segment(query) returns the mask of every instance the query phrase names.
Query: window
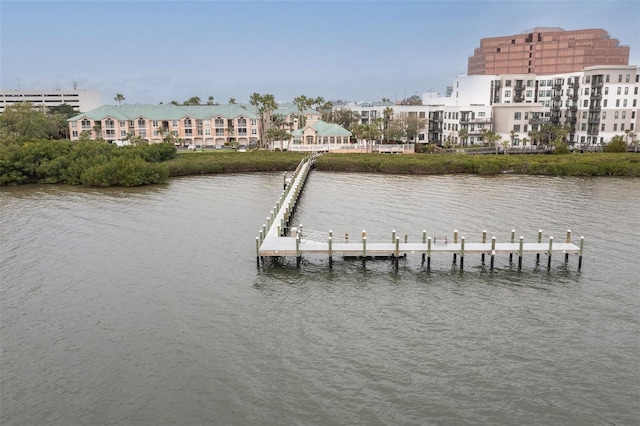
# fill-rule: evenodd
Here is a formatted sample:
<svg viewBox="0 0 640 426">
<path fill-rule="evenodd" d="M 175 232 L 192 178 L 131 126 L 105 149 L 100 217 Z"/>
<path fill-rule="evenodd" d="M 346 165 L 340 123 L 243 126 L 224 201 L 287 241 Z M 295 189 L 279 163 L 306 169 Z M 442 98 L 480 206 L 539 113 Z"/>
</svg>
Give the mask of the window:
<svg viewBox="0 0 640 426">
<path fill-rule="evenodd" d="M 553 86 L 553 80 L 547 80 L 547 86 Z"/>
<path fill-rule="evenodd" d="M 582 123 L 581 126 L 581 130 L 584 131 L 586 130 L 586 123 Z"/>
<path fill-rule="evenodd" d="M 585 81 L 585 83 L 590 83 L 590 76 L 586 76 Z"/>
<path fill-rule="evenodd" d="M 185 128 L 185 136 L 191 136 L 193 135 L 192 130 L 191 128 Z"/>
<path fill-rule="evenodd" d="M 616 107 L 619 107 L 620 105 L 620 101 L 618 98 L 616 101 Z"/>
<path fill-rule="evenodd" d="M 618 77 L 618 82 L 621 83 L 622 81 L 622 74 L 619 74 Z"/>
<path fill-rule="evenodd" d="M 624 94 L 627 95 L 629 94 L 629 87 L 627 87 L 629 86 L 625 87 Z"/>
<path fill-rule="evenodd" d="M 526 123 L 523 127 L 523 132 L 528 132 L 528 126 Z"/>
<path fill-rule="evenodd" d="M 625 129 L 625 123 L 621 123 L 620 128 L 621 131 L 624 131 Z"/>
<path fill-rule="evenodd" d="M 610 80 L 610 76 L 608 73 L 605 77 L 605 81 L 608 83 Z"/>
<path fill-rule="evenodd" d="M 619 117 L 619 113 L 620 112 L 616 111 L 614 113 L 614 119 L 618 119 Z"/>
<path fill-rule="evenodd" d="M 604 132 L 605 130 L 605 124 L 603 123 L 601 124 L 601 128 L 600 130 Z"/>
<path fill-rule="evenodd" d="M 605 95 L 608 95 L 609 87 L 607 87 L 609 86 L 605 87 L 604 92 Z"/>
<path fill-rule="evenodd" d="M 172 127 L 178 127 L 178 121 L 176 120 L 172 120 Z"/>
<path fill-rule="evenodd" d="M 625 82 L 628 83 L 630 82 L 630 76 L 628 73 L 625 78 Z"/>
<path fill-rule="evenodd" d="M 513 126 L 513 130 L 516 132 L 520 132 L 521 126 L 518 124 Z"/>
<path fill-rule="evenodd" d="M 185 118 L 184 120 L 184 124 L 185 128 L 191 128 L 192 126 L 192 120 L 189 118 Z"/>
<path fill-rule="evenodd" d="M 586 108 L 588 107 L 588 100 L 584 100 L 583 103 L 583 107 Z"/>
<path fill-rule="evenodd" d="M 620 95 L 621 93 L 621 87 L 617 87 L 617 95 Z"/>
<path fill-rule="evenodd" d="M 251 130 L 251 134 L 253 135 L 257 135 L 257 129 L 253 128 Z"/>
<path fill-rule="evenodd" d="M 541 80 L 539 83 L 539 86 L 542 87 L 546 86 L 546 82 L 545 80 Z"/>
<path fill-rule="evenodd" d="M 483 117 L 485 116 L 485 112 L 478 112 L 478 117 Z"/>
<path fill-rule="evenodd" d="M 156 120 L 152 120 L 152 127 L 158 127 L 158 121 Z"/>
<path fill-rule="evenodd" d="M 623 107 L 627 107 L 627 99 L 624 99 L 623 102 Z"/>
<path fill-rule="evenodd" d="M 514 115 L 514 120 L 521 120 L 521 112 L 515 112 Z"/>
<path fill-rule="evenodd" d="M 632 106 L 635 107 L 636 107 L 637 100 L 635 98 L 632 103 Z"/>
<path fill-rule="evenodd" d="M 216 136 L 224 136 L 224 128 L 216 128 L 215 131 Z"/>
<path fill-rule="evenodd" d="M 143 138 L 145 138 L 147 136 L 146 131 L 146 129 L 142 128 L 143 129 L 139 129 L 139 134 L 137 135 Z"/>
<path fill-rule="evenodd" d="M 220 127 L 224 127 L 224 119 L 219 117 L 215 119 L 215 126 L 216 128 Z"/>
<path fill-rule="evenodd" d="M 553 96 L 552 95 L 552 91 L 551 90 L 547 90 L 546 92 L 546 96 L 549 97 Z"/>
<path fill-rule="evenodd" d="M 209 136 L 211 135 L 211 129 L 209 128 L 205 128 L 204 131 L 204 135 Z"/>
<path fill-rule="evenodd" d="M 139 118 L 137 124 L 138 122 L 138 127 L 143 127 L 147 124 L 146 123 L 145 119 L 141 118 Z"/>
<path fill-rule="evenodd" d="M 121 130 L 120 133 L 120 137 L 122 138 L 126 137 L 127 134 L 126 130 Z"/>
<path fill-rule="evenodd" d="M 545 92 L 544 90 L 539 90 L 538 96 L 541 97 L 543 97 Z"/>
<path fill-rule="evenodd" d="M 583 111 L 582 114 L 582 119 L 587 119 L 587 111 Z"/>
<path fill-rule="evenodd" d="M 71 122 L 71 127 L 75 129 L 76 127 L 77 129 L 77 122 L 75 121 L 73 122 Z"/>
<path fill-rule="evenodd" d="M 90 120 L 89 120 L 85 118 L 81 122 L 82 130 L 91 130 L 91 124 Z"/>
<path fill-rule="evenodd" d="M 524 118 L 526 121 L 529 117 L 529 112 L 527 112 L 529 111 L 525 112 L 524 117 Z"/>
<path fill-rule="evenodd" d="M 527 87 L 533 87 L 533 80 L 527 80 Z"/>
<path fill-rule="evenodd" d="M 425 112 L 424 111 L 422 112 L 419 113 L 419 118 L 425 118 Z"/>
<path fill-rule="evenodd" d="M 76 131 L 72 131 L 72 137 L 77 138 L 78 136 L 78 132 Z"/>
<path fill-rule="evenodd" d="M 589 88 L 585 88 L 584 91 L 584 95 L 589 95 Z"/>
<path fill-rule="evenodd" d="M 617 123 L 614 123 L 613 126 L 613 130 L 614 132 L 617 131 Z"/>
<path fill-rule="evenodd" d="M 251 126 L 256 126 L 257 122 L 257 120 L 255 119 L 251 119 Z"/>
<path fill-rule="evenodd" d="M 638 89 L 637 85 L 634 89 L 634 95 L 637 95 L 638 93 Z"/>
<path fill-rule="evenodd" d="M 123 128 L 126 127 L 126 121 L 120 120 L 119 123 L 119 127 Z"/>
<path fill-rule="evenodd" d="M 505 83 L 505 87 L 511 87 L 511 80 L 506 80 Z"/>
<path fill-rule="evenodd" d="M 606 118 L 606 111 L 603 111 L 602 114 L 602 119 L 605 120 Z"/>
<path fill-rule="evenodd" d="M 608 101 L 606 98 L 603 102 L 603 107 L 607 107 Z"/>
</svg>

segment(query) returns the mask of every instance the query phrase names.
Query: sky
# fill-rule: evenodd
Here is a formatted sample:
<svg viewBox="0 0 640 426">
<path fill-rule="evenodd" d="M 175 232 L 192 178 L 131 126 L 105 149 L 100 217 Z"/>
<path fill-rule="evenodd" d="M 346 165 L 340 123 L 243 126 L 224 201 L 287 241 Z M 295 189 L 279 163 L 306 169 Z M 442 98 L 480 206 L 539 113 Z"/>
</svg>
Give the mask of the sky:
<svg viewBox="0 0 640 426">
<path fill-rule="evenodd" d="M 560 27 L 566 30 L 604 28 L 623 45 L 631 46 L 630 65 L 640 65 L 640 1 L 499 1 L 345 1 L 242 1 L 160 1 L 156 0 L 66 1 L 0 0 L 0 85 L 1 89 L 70 89 L 76 82 L 78 89 L 96 89 L 102 91 L 104 104 L 117 104 L 113 97 L 119 93 L 125 95 L 125 103 L 182 102 L 194 96 L 226 104 L 231 97 L 240 103 L 248 102 L 252 93 L 273 94 L 278 102 L 288 102 L 301 95 L 328 100 L 364 101 L 397 100 L 431 91 L 443 93 L 458 75 L 466 73 L 468 58 L 479 45 L 481 38 L 518 34 L 533 27 Z"/>
</svg>

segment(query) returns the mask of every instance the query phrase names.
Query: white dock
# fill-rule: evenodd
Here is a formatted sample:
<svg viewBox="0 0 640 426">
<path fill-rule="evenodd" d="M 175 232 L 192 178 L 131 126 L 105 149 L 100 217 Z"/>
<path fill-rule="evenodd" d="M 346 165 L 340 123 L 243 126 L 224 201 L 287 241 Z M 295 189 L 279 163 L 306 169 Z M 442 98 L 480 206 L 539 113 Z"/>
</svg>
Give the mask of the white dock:
<svg viewBox="0 0 640 426">
<path fill-rule="evenodd" d="M 386 241 L 368 241 L 366 231 L 362 231 L 357 240 L 348 241 L 348 237 L 340 241 L 335 241 L 331 231 L 318 239 L 318 231 L 309 231 L 298 228 L 289 228 L 289 222 L 295 209 L 298 198 L 304 186 L 308 174 L 318 154 L 313 154 L 300 163 L 289 182 L 284 175 L 284 191 L 267 218 L 256 240 L 256 251 L 258 268 L 263 257 L 296 257 L 299 266 L 302 255 L 323 255 L 328 257 L 331 266 L 334 256 L 353 257 L 364 259 L 394 258 L 397 266 L 397 259 L 412 254 L 421 254 L 423 262 L 427 260 L 428 269 L 432 255 L 447 253 L 452 254 L 454 262 L 460 256 L 460 269 L 464 268 L 464 256 L 470 254 L 482 254 L 483 263 L 486 255 L 491 256 L 491 265 L 493 269 L 494 257 L 498 254 L 509 254 L 512 261 L 513 255 L 518 255 L 518 268 L 522 267 L 522 259 L 525 254 L 536 254 L 537 260 L 542 255 L 548 256 L 548 268 L 554 255 L 564 254 L 566 263 L 570 254 L 579 255 L 578 270 L 581 268 L 584 238 L 581 237 L 579 246 L 571 242 L 571 231 L 568 229 L 565 240 L 556 242 L 552 236 L 548 241 L 542 242 L 542 231 L 538 231 L 537 241 L 527 243 L 522 236 L 516 242 L 514 229 L 512 230 L 510 242 L 497 242 L 494 236 L 487 242 L 486 230 L 482 233 L 482 242 L 468 242 L 455 231 L 451 240 L 446 237 L 427 237 L 427 231 L 422 231 L 422 242 L 408 242 L 406 235 L 403 243 L 393 230 Z M 286 229 L 293 229 L 294 235 L 286 236 Z"/>
</svg>

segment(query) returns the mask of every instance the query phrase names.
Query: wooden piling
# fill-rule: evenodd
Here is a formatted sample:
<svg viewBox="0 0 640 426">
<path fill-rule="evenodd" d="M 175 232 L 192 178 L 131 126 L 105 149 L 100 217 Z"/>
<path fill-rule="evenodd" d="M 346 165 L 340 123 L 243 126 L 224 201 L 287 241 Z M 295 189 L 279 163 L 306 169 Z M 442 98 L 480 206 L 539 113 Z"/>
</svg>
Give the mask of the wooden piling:
<svg viewBox="0 0 640 426">
<path fill-rule="evenodd" d="M 464 253 L 465 241 L 465 237 L 461 237 L 461 243 L 460 262 L 460 270 L 462 271 L 464 267 Z"/>
<path fill-rule="evenodd" d="M 584 240 L 584 236 L 582 236 L 580 240 L 579 256 L 578 265 L 578 271 L 582 270 L 581 269 L 583 254 Z"/>
<path fill-rule="evenodd" d="M 328 244 L 329 265 L 330 269 L 332 268 L 333 259 L 332 252 L 332 231 L 329 231 Z"/>
<path fill-rule="evenodd" d="M 483 230 L 482 239 L 482 243 L 484 244 L 486 243 L 486 239 L 487 231 L 485 230 Z M 485 253 L 482 253 L 481 257 L 481 261 L 484 266 L 485 260 Z"/>
<path fill-rule="evenodd" d="M 259 269 L 260 265 L 260 252 L 259 254 L 260 244 L 259 237 L 256 237 L 256 258 L 257 266 Z"/>
<path fill-rule="evenodd" d="M 522 267 L 523 252 L 524 242 L 524 237 L 522 236 L 520 236 L 519 243 L 519 251 L 518 270 L 520 271 Z"/>
<path fill-rule="evenodd" d="M 422 240 L 423 244 L 426 244 L 426 239 L 427 237 L 426 230 L 423 230 L 422 236 Z M 425 260 L 425 253 L 422 253 L 422 264 L 424 264 Z"/>
<path fill-rule="evenodd" d="M 286 189 L 287 185 L 286 180 L 286 175 L 287 175 L 285 171 L 283 174 L 283 189 Z"/>
<path fill-rule="evenodd" d="M 496 237 L 492 237 L 491 250 L 491 257 L 490 264 L 490 268 L 492 271 L 494 267 L 495 251 Z"/>
<path fill-rule="evenodd" d="M 549 237 L 549 241 L 548 256 L 548 264 L 547 266 L 549 270 L 551 266 L 551 264 L 552 254 L 553 236 Z"/>
<path fill-rule="evenodd" d="M 542 230 L 539 230 L 538 233 L 538 238 L 537 242 L 540 244 L 542 241 Z M 536 256 L 536 264 L 539 264 L 540 258 L 540 253 L 537 253 Z"/>
<path fill-rule="evenodd" d="M 430 270 L 431 253 L 431 249 L 432 241 L 431 237 L 428 238 L 427 255 L 428 253 L 427 262 L 427 270 Z"/>
<path fill-rule="evenodd" d="M 396 237 L 395 242 L 395 267 L 397 271 L 398 266 L 399 248 L 399 239 L 400 238 Z M 395 234 L 395 231 L 394 232 Z"/>
<path fill-rule="evenodd" d="M 512 245 L 514 243 L 515 235 L 515 230 L 512 230 L 511 233 L 511 241 Z M 513 253 L 511 252 L 509 256 L 509 263 L 512 264 L 513 262 Z"/>
<path fill-rule="evenodd" d="M 396 230 L 392 230 L 392 243 L 395 243 L 396 237 Z"/>
<path fill-rule="evenodd" d="M 454 230 L 454 244 L 457 244 L 458 240 L 458 230 Z M 456 261 L 456 253 L 453 253 L 453 262 L 455 265 Z"/>
<path fill-rule="evenodd" d="M 566 241 L 566 243 L 571 243 L 571 230 L 567 230 Z M 568 263 L 569 257 L 569 253 L 565 253 L 565 263 Z"/>
<path fill-rule="evenodd" d="M 298 269 L 300 266 L 301 259 L 300 250 L 300 235 L 298 231 L 298 235 L 296 237 L 296 265 Z"/>
</svg>

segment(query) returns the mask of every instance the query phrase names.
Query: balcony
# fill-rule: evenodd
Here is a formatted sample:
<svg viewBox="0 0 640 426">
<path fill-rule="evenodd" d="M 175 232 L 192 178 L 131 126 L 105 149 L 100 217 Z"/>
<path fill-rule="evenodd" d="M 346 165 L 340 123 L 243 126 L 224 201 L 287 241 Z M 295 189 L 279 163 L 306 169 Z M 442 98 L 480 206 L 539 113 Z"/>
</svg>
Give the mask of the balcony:
<svg viewBox="0 0 640 426">
<path fill-rule="evenodd" d="M 588 124 L 599 124 L 600 122 L 600 118 L 599 116 L 597 117 L 589 117 L 588 120 Z"/>
<path fill-rule="evenodd" d="M 492 121 L 490 117 L 484 117 L 482 118 L 476 118 L 464 120 L 460 120 L 461 125 L 462 124 L 484 124 L 491 123 Z"/>
<path fill-rule="evenodd" d="M 601 106 L 598 104 L 594 105 L 592 105 L 589 107 L 589 111 L 599 111 L 601 110 Z"/>
<path fill-rule="evenodd" d="M 567 107 L 567 111 L 576 112 L 578 107 L 576 106 L 578 105 L 571 105 Z"/>
<path fill-rule="evenodd" d="M 603 85 L 603 81 L 602 80 L 598 80 L 594 79 L 592 82 L 591 87 L 595 87 L 595 88 L 604 86 Z"/>
<path fill-rule="evenodd" d="M 529 119 L 529 124 L 544 124 L 550 122 L 550 119 L 547 117 L 534 117 Z"/>
<path fill-rule="evenodd" d="M 598 100 L 602 98 L 602 94 L 600 93 L 591 93 L 590 98 L 590 99 L 594 100 Z"/>
<path fill-rule="evenodd" d="M 524 102 L 525 98 L 524 96 L 520 95 L 515 95 L 513 99 L 515 103 L 520 103 Z"/>
<path fill-rule="evenodd" d="M 590 128 L 587 130 L 587 134 L 590 135 L 598 135 L 598 129 L 596 128 Z"/>
<path fill-rule="evenodd" d="M 575 123 L 577 120 L 577 116 L 573 115 L 570 115 L 565 118 L 565 119 L 566 122 L 571 123 Z"/>
</svg>

